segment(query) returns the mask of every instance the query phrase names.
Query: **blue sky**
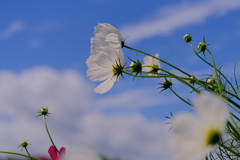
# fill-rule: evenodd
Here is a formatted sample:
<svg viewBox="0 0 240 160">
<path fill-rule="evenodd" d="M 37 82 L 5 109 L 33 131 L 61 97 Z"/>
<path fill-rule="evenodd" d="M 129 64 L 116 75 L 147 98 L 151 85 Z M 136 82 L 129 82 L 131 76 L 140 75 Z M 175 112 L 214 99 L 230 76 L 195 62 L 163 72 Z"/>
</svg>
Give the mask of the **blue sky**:
<svg viewBox="0 0 240 160">
<path fill-rule="evenodd" d="M 158 53 L 161 58 L 196 76 L 213 72 L 193 54 L 189 45 L 184 43 L 182 39 L 183 35 L 190 33 L 193 37 L 195 46 L 202 41 L 202 37 L 205 36 L 210 49 L 215 57 L 216 62 L 224 65 L 223 71 L 232 78 L 234 64 L 239 58 L 240 24 L 240 4 L 239 0 L 206 1 L 175 0 L 163 1 L 153 0 L 149 2 L 143 0 L 133 1 L 90 0 L 86 1 L 73 0 L 69 1 L 27 1 L 22 1 L 0 1 L 0 51 L 1 55 L 0 62 L 0 104 L 1 108 L 0 123 L 4 129 L 0 134 L 1 139 L 0 150 L 10 150 L 20 152 L 16 148 L 21 142 L 27 140 L 32 144 L 28 149 L 34 154 L 46 154 L 48 146 L 50 146 L 40 118 L 36 118 L 36 112 L 42 107 L 49 107 L 52 114 L 49 120 L 50 127 L 58 146 L 66 146 L 69 151 L 80 150 L 87 147 L 99 153 L 112 157 L 120 157 L 124 159 L 152 160 L 165 158 L 171 159 L 166 140 L 169 126 L 165 124 L 166 120 L 165 116 L 169 116 L 172 111 L 175 115 L 180 111 L 187 111 L 191 109 L 174 96 L 170 91 L 165 91 L 158 95 L 158 83 L 163 83 L 162 79 L 134 79 L 126 75 L 108 92 L 102 95 L 98 95 L 92 90 L 100 83 L 90 82 L 86 76 L 87 67 L 85 63 L 90 54 L 90 39 L 93 35 L 94 28 L 98 23 L 109 23 L 116 27 L 126 39 L 125 44 L 152 54 Z M 194 95 L 189 94 L 190 90 L 185 88 L 177 82 L 173 81 L 175 90 L 185 98 L 193 99 Z M 124 49 L 123 53 L 135 60 L 136 52 Z M 162 63 L 163 68 L 175 73 L 175 71 Z M 144 56 L 138 53 L 137 57 L 141 61 Z M 129 66 L 129 60 L 125 61 Z"/>
</svg>

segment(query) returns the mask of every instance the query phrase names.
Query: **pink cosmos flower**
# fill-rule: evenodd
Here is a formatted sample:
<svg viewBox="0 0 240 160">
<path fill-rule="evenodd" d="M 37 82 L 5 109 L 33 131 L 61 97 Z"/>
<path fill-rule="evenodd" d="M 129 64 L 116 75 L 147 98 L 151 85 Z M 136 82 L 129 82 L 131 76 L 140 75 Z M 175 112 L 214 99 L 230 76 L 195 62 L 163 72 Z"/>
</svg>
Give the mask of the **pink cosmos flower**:
<svg viewBox="0 0 240 160">
<path fill-rule="evenodd" d="M 62 160 L 64 155 L 65 155 L 66 150 L 65 147 L 61 147 L 60 150 L 60 154 L 62 155 L 59 155 L 59 154 L 55 148 L 54 146 L 50 146 L 48 150 L 48 152 L 52 160 Z M 44 158 L 40 158 L 40 160 L 50 160 L 45 158 Z"/>
</svg>

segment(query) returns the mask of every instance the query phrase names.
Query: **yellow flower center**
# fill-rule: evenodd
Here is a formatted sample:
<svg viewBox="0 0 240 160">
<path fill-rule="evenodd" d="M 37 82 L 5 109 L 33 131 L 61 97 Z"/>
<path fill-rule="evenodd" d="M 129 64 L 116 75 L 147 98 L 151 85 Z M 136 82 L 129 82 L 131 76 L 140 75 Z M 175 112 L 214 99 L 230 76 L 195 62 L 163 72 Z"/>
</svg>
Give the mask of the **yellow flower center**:
<svg viewBox="0 0 240 160">
<path fill-rule="evenodd" d="M 220 134 L 219 130 L 215 129 L 209 129 L 211 130 L 207 130 L 206 135 L 206 144 L 209 145 L 213 145 L 217 144 L 220 140 L 221 136 L 221 132 Z"/>
<path fill-rule="evenodd" d="M 117 66 L 113 66 L 112 71 L 113 75 L 116 75 L 118 71 L 117 70 Z"/>
</svg>

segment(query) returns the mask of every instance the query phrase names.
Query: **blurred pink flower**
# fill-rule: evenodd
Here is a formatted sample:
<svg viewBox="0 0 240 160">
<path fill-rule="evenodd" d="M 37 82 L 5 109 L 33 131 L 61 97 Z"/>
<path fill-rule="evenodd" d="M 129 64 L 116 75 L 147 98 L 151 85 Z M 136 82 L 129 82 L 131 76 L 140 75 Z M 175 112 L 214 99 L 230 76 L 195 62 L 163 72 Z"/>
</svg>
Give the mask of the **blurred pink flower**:
<svg viewBox="0 0 240 160">
<path fill-rule="evenodd" d="M 52 160 L 62 160 L 64 155 L 65 155 L 66 150 L 65 147 L 60 148 L 60 155 L 55 148 L 53 147 L 55 146 L 50 146 L 48 150 L 48 152 Z M 50 160 L 45 158 L 44 158 L 40 158 L 40 160 Z"/>
</svg>

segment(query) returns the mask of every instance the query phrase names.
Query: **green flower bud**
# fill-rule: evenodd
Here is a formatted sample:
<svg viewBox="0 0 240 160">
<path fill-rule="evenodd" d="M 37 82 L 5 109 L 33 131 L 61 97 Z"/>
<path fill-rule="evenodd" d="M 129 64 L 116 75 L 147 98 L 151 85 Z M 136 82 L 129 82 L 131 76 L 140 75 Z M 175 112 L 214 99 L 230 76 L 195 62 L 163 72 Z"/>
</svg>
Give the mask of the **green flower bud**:
<svg viewBox="0 0 240 160">
<path fill-rule="evenodd" d="M 142 63 L 139 61 L 133 61 L 130 65 L 130 69 L 132 72 L 136 72 L 137 74 L 141 72 L 142 70 Z"/>
<path fill-rule="evenodd" d="M 23 148 L 27 148 L 28 145 L 31 145 L 27 142 L 25 141 L 21 143 L 18 147 L 19 148 L 20 146 L 22 151 Z"/>
<path fill-rule="evenodd" d="M 47 115 L 52 114 L 48 112 L 48 108 L 44 108 L 40 109 L 38 113 L 40 114 L 37 116 L 44 116 L 42 115 L 49 116 Z"/>
<path fill-rule="evenodd" d="M 191 42 L 192 40 L 192 36 L 188 34 L 185 34 L 183 38 L 183 40 L 187 43 Z"/>
<path fill-rule="evenodd" d="M 173 85 L 171 81 L 172 80 L 167 80 L 165 77 L 165 82 L 163 83 L 158 83 L 163 86 L 157 88 L 164 88 L 158 93 L 160 93 L 165 90 L 169 88 Z"/>
<path fill-rule="evenodd" d="M 204 42 L 200 42 L 198 45 L 198 49 L 201 51 L 199 52 L 203 52 L 204 53 L 208 45 Z"/>
<path fill-rule="evenodd" d="M 215 83 L 215 79 L 211 78 L 210 77 L 207 81 L 207 83 L 212 84 L 214 84 Z"/>
<path fill-rule="evenodd" d="M 196 81 L 196 80 L 195 76 L 190 76 L 189 78 L 191 79 L 188 79 L 188 81 L 190 84 L 194 84 Z"/>
</svg>

